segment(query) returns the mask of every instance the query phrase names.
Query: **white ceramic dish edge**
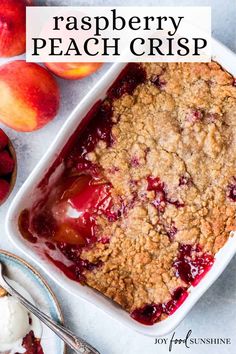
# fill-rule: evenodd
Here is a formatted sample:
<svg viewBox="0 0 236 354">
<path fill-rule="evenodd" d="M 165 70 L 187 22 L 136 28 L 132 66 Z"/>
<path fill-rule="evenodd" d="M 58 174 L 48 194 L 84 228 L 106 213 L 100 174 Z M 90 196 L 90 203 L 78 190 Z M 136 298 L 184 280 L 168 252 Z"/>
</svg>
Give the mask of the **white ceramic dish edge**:
<svg viewBox="0 0 236 354">
<path fill-rule="evenodd" d="M 46 172 L 58 155 L 67 141 L 82 120 L 93 105 L 100 99 L 104 98 L 107 90 L 117 77 L 122 69 L 126 65 L 123 63 L 115 63 L 107 72 L 77 106 L 70 115 L 53 142 L 47 152 L 40 161 L 19 191 L 13 201 L 9 209 L 6 220 L 6 227 L 10 240 L 34 262 L 45 271 L 45 273 L 64 289 L 73 294 L 96 306 L 114 319 L 134 330 L 144 335 L 153 336 L 163 336 L 174 330 L 204 293 L 216 280 L 226 267 L 236 252 L 236 233 L 232 235 L 224 246 L 218 253 L 214 264 L 211 269 L 196 287 L 191 287 L 189 296 L 176 312 L 167 319 L 152 326 L 145 326 L 133 320 L 127 313 L 114 303 L 96 291 L 86 286 L 83 286 L 69 279 L 59 270 L 52 264 L 38 254 L 32 249 L 30 244 L 21 237 L 18 229 L 17 222 L 19 214 L 23 209 L 32 205 L 35 197 L 35 188 L 42 179 Z M 218 62 L 228 71 L 234 76 L 236 76 L 236 55 L 227 48 L 217 41 L 213 39 L 212 44 L 213 59 Z"/>
</svg>

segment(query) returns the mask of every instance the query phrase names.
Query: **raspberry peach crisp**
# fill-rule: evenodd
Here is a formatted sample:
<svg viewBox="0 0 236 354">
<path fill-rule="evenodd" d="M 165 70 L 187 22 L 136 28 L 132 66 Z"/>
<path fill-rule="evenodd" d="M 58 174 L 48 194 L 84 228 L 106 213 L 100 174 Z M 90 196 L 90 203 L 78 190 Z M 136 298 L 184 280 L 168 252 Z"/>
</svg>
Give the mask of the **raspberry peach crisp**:
<svg viewBox="0 0 236 354">
<path fill-rule="evenodd" d="M 128 64 L 108 92 L 105 100 L 96 104 L 85 118 L 84 128 L 75 134 L 59 157 L 57 163 L 63 165 L 63 173 L 54 185 L 35 205 L 32 210 L 23 210 L 19 220 L 19 227 L 23 236 L 42 249 L 46 256 L 70 278 L 96 289 L 119 304 L 136 320 L 147 325 L 151 325 L 171 315 L 187 297 L 189 286 L 196 286 L 213 264 L 214 256 L 227 240 L 235 225 L 236 199 L 236 90 L 233 77 L 214 62 L 208 63 L 170 63 Z M 47 175 L 38 188 L 43 188 L 49 179 Z"/>
</svg>

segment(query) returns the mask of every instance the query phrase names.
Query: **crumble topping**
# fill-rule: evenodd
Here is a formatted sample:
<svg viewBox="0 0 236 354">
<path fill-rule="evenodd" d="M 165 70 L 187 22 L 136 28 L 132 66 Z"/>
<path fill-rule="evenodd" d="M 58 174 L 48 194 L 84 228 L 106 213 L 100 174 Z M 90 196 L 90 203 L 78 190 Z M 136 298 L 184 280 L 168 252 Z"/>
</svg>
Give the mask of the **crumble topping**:
<svg viewBox="0 0 236 354">
<path fill-rule="evenodd" d="M 128 210 L 125 217 L 110 224 L 100 221 L 101 230 L 111 237 L 109 244 L 96 244 L 91 249 L 82 251 L 82 257 L 92 262 L 102 261 L 104 266 L 91 272 L 86 272 L 87 283 L 113 299 L 129 311 L 141 307 L 145 304 L 167 302 L 176 287 L 187 285 L 177 276 L 172 265 L 178 254 L 179 244 L 200 244 L 203 251 L 214 255 L 223 245 L 229 236 L 229 232 L 235 227 L 235 217 L 236 205 L 227 196 L 226 189 L 236 172 L 236 89 L 232 84 L 233 78 L 216 63 L 204 64 L 153 64 L 143 64 L 149 81 L 138 86 L 132 95 L 125 95 L 113 102 L 113 120 L 117 122 L 112 128 L 113 144 L 109 149 L 104 142 L 98 144 L 93 152 L 89 153 L 87 157 L 90 161 L 102 166 L 104 175 L 114 188 L 113 193 L 124 196 L 127 201 L 134 197 L 133 207 Z M 165 185 L 169 199 L 181 203 L 180 207 L 164 201 L 164 208 L 154 207 L 155 192 L 148 189 L 148 176 L 160 179 Z M 158 76 L 162 86 L 152 83 L 152 79 Z"/>
</svg>

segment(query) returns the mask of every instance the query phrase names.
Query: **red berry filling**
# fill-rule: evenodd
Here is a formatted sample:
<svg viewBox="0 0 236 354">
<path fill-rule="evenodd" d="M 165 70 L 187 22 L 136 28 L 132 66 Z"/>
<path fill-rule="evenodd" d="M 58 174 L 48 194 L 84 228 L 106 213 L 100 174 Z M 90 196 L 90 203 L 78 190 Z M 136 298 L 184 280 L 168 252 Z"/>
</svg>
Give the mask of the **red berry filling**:
<svg viewBox="0 0 236 354">
<path fill-rule="evenodd" d="M 103 262 L 99 262 L 96 264 L 92 263 L 86 260 L 81 259 L 80 255 L 82 248 L 78 246 L 66 244 L 67 243 L 58 243 L 57 247 L 64 256 L 68 261 L 67 262 L 56 259 L 53 258 L 50 254 L 46 252 L 46 255 L 51 262 L 58 268 L 67 276 L 71 279 L 83 283 L 85 282 L 85 278 L 84 273 L 87 270 L 91 271 L 96 268 L 101 266 Z M 50 250 L 55 251 L 51 248 L 50 246 Z M 69 265 L 66 264 L 70 261 Z"/>
<path fill-rule="evenodd" d="M 112 99 L 117 99 L 121 97 L 122 95 L 127 94 L 131 95 L 137 86 L 146 81 L 146 73 L 144 69 L 142 68 L 140 64 L 134 63 L 129 63 L 124 69 L 108 91 L 107 96 L 108 94 L 108 98 Z"/>
<path fill-rule="evenodd" d="M 25 349 L 25 354 L 44 354 L 43 351 L 41 344 L 39 339 L 35 338 L 34 332 L 32 331 L 31 331 L 24 337 L 22 345 Z"/>
<path fill-rule="evenodd" d="M 77 164 L 75 168 L 75 172 L 81 173 L 85 174 L 86 173 L 94 177 L 95 178 L 99 178 L 100 172 L 99 166 L 98 166 L 90 161 L 89 161 L 84 158 L 80 158 L 77 160 Z"/>
<path fill-rule="evenodd" d="M 99 106 L 97 110 L 93 115 L 91 120 L 79 138 L 76 145 L 77 151 L 77 156 L 83 156 L 89 152 L 93 151 L 99 140 L 102 140 L 106 142 L 107 146 L 111 145 L 113 141 L 113 137 L 112 136 L 111 131 L 113 124 L 112 119 L 112 113 L 113 115 L 111 104 L 104 102 Z"/>
<path fill-rule="evenodd" d="M 167 204 L 171 204 L 178 208 L 184 207 L 184 203 L 180 202 L 180 201 L 169 198 L 168 193 L 167 193 L 165 184 L 163 182 L 162 183 L 158 177 L 154 177 L 150 176 L 147 179 L 148 185 L 147 190 L 150 191 L 155 191 L 155 200 L 151 203 L 162 213 L 164 212 Z"/>
<path fill-rule="evenodd" d="M 188 295 L 188 293 L 186 289 L 182 287 L 178 287 L 174 292 L 170 301 L 163 305 L 163 312 L 168 315 L 172 315 L 182 304 L 184 302 Z"/>
<path fill-rule="evenodd" d="M 165 86 L 166 82 L 162 79 L 161 78 L 159 75 L 154 76 L 151 80 L 151 81 L 157 88 L 161 89 Z"/>
<path fill-rule="evenodd" d="M 112 131 L 113 122 L 112 119 L 113 112 L 111 104 L 107 101 L 102 102 L 98 102 L 88 113 L 84 120 L 86 120 L 86 124 L 85 128 L 81 130 L 79 136 L 74 143 L 72 149 L 68 153 L 65 159 L 65 163 L 66 169 L 71 169 L 71 172 L 80 171 L 86 172 L 88 170 L 92 171 L 97 174 L 97 166 L 93 164 L 86 159 L 86 154 L 94 150 L 99 140 L 101 140 L 105 142 L 107 146 L 111 146 L 113 142 Z M 70 140 L 65 149 L 67 151 L 70 146 Z M 60 159 L 65 157 L 63 156 L 59 156 Z"/>
<path fill-rule="evenodd" d="M 86 260 L 81 259 L 80 256 L 81 252 L 81 248 L 82 247 L 69 245 L 65 243 L 60 243 L 59 245 L 58 243 L 58 248 L 66 258 L 72 262 L 73 262 L 73 264 L 68 266 L 61 262 L 53 259 L 51 258 L 54 264 L 58 267 L 66 274 L 72 279 L 80 282 L 84 282 L 85 278 L 83 274 L 85 270 L 89 270 L 91 271 L 96 268 L 102 265 L 102 262 L 98 262 L 97 264 L 92 263 Z"/>
<path fill-rule="evenodd" d="M 161 320 L 161 316 L 164 314 L 165 315 L 170 315 L 174 313 L 185 300 L 187 298 L 188 294 L 187 290 L 184 288 L 180 287 L 176 289 L 172 295 L 172 299 L 166 303 L 162 304 L 150 304 L 146 305 L 142 308 L 136 309 L 131 313 L 131 317 L 137 321 L 145 325 L 152 325 L 157 322 Z"/>
<path fill-rule="evenodd" d="M 162 314 L 162 305 L 160 304 L 148 304 L 150 305 L 145 305 L 144 307 L 137 309 L 136 309 L 131 313 L 131 317 L 137 321 L 145 325 L 152 325 L 160 320 L 160 318 Z"/>
<path fill-rule="evenodd" d="M 214 258 L 212 255 L 202 252 L 200 246 L 185 245 L 181 245 L 179 251 L 178 258 L 174 261 L 173 265 L 176 270 L 176 276 L 181 278 L 185 283 L 190 284 L 194 286 L 198 284 L 205 274 L 209 271 L 212 266 L 214 262 Z"/>
<path fill-rule="evenodd" d="M 98 237 L 98 242 L 102 243 L 103 244 L 108 244 L 110 242 L 110 238 L 108 237 L 100 237 L 99 239 Z"/>
</svg>

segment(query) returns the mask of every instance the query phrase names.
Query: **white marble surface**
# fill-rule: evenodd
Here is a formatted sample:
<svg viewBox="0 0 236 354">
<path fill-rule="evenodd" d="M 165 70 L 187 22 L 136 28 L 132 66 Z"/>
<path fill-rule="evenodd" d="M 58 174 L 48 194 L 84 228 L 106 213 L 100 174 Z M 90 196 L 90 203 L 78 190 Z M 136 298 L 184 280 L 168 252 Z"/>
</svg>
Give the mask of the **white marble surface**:
<svg viewBox="0 0 236 354">
<path fill-rule="evenodd" d="M 201 353 L 206 354 L 214 352 L 216 354 L 235 353 L 236 337 L 236 256 L 223 274 L 201 299 L 175 332 L 178 338 L 184 338 L 188 330 L 192 329 L 194 337 L 230 337 L 232 345 L 194 345 L 188 350 L 183 345 L 174 346 L 172 353 L 187 353 L 196 354 Z M 154 339 L 145 337 L 130 331 L 114 321 L 94 307 L 77 298 L 70 296 L 51 281 L 49 280 L 61 304 L 65 316 L 66 324 L 79 335 L 88 340 L 104 354 L 161 354 L 168 353 L 168 345 L 154 345 Z M 106 70 L 108 66 L 104 66 L 100 72 L 82 81 L 73 82 L 58 80 L 61 88 L 61 108 L 58 117 L 43 130 L 33 133 L 19 133 L 6 129 L 13 140 L 17 153 L 19 165 L 17 183 L 13 194 L 6 204 L 0 208 L 0 247 L 22 256 L 21 252 L 9 243 L 4 227 L 4 222 L 7 209 L 14 195 L 47 149 L 51 141 L 71 111 L 97 80 Z M 184 0 L 174 1 L 162 0 L 158 1 L 138 0 L 95 0 L 91 1 L 85 0 L 46 0 L 47 5 L 161 5 L 204 5 L 212 6 L 213 16 L 213 35 L 236 52 L 236 4 L 235 0 Z M 37 0 L 37 4 L 45 4 L 44 0 Z M 44 353 L 48 354 L 58 354 L 56 353 Z"/>
</svg>

